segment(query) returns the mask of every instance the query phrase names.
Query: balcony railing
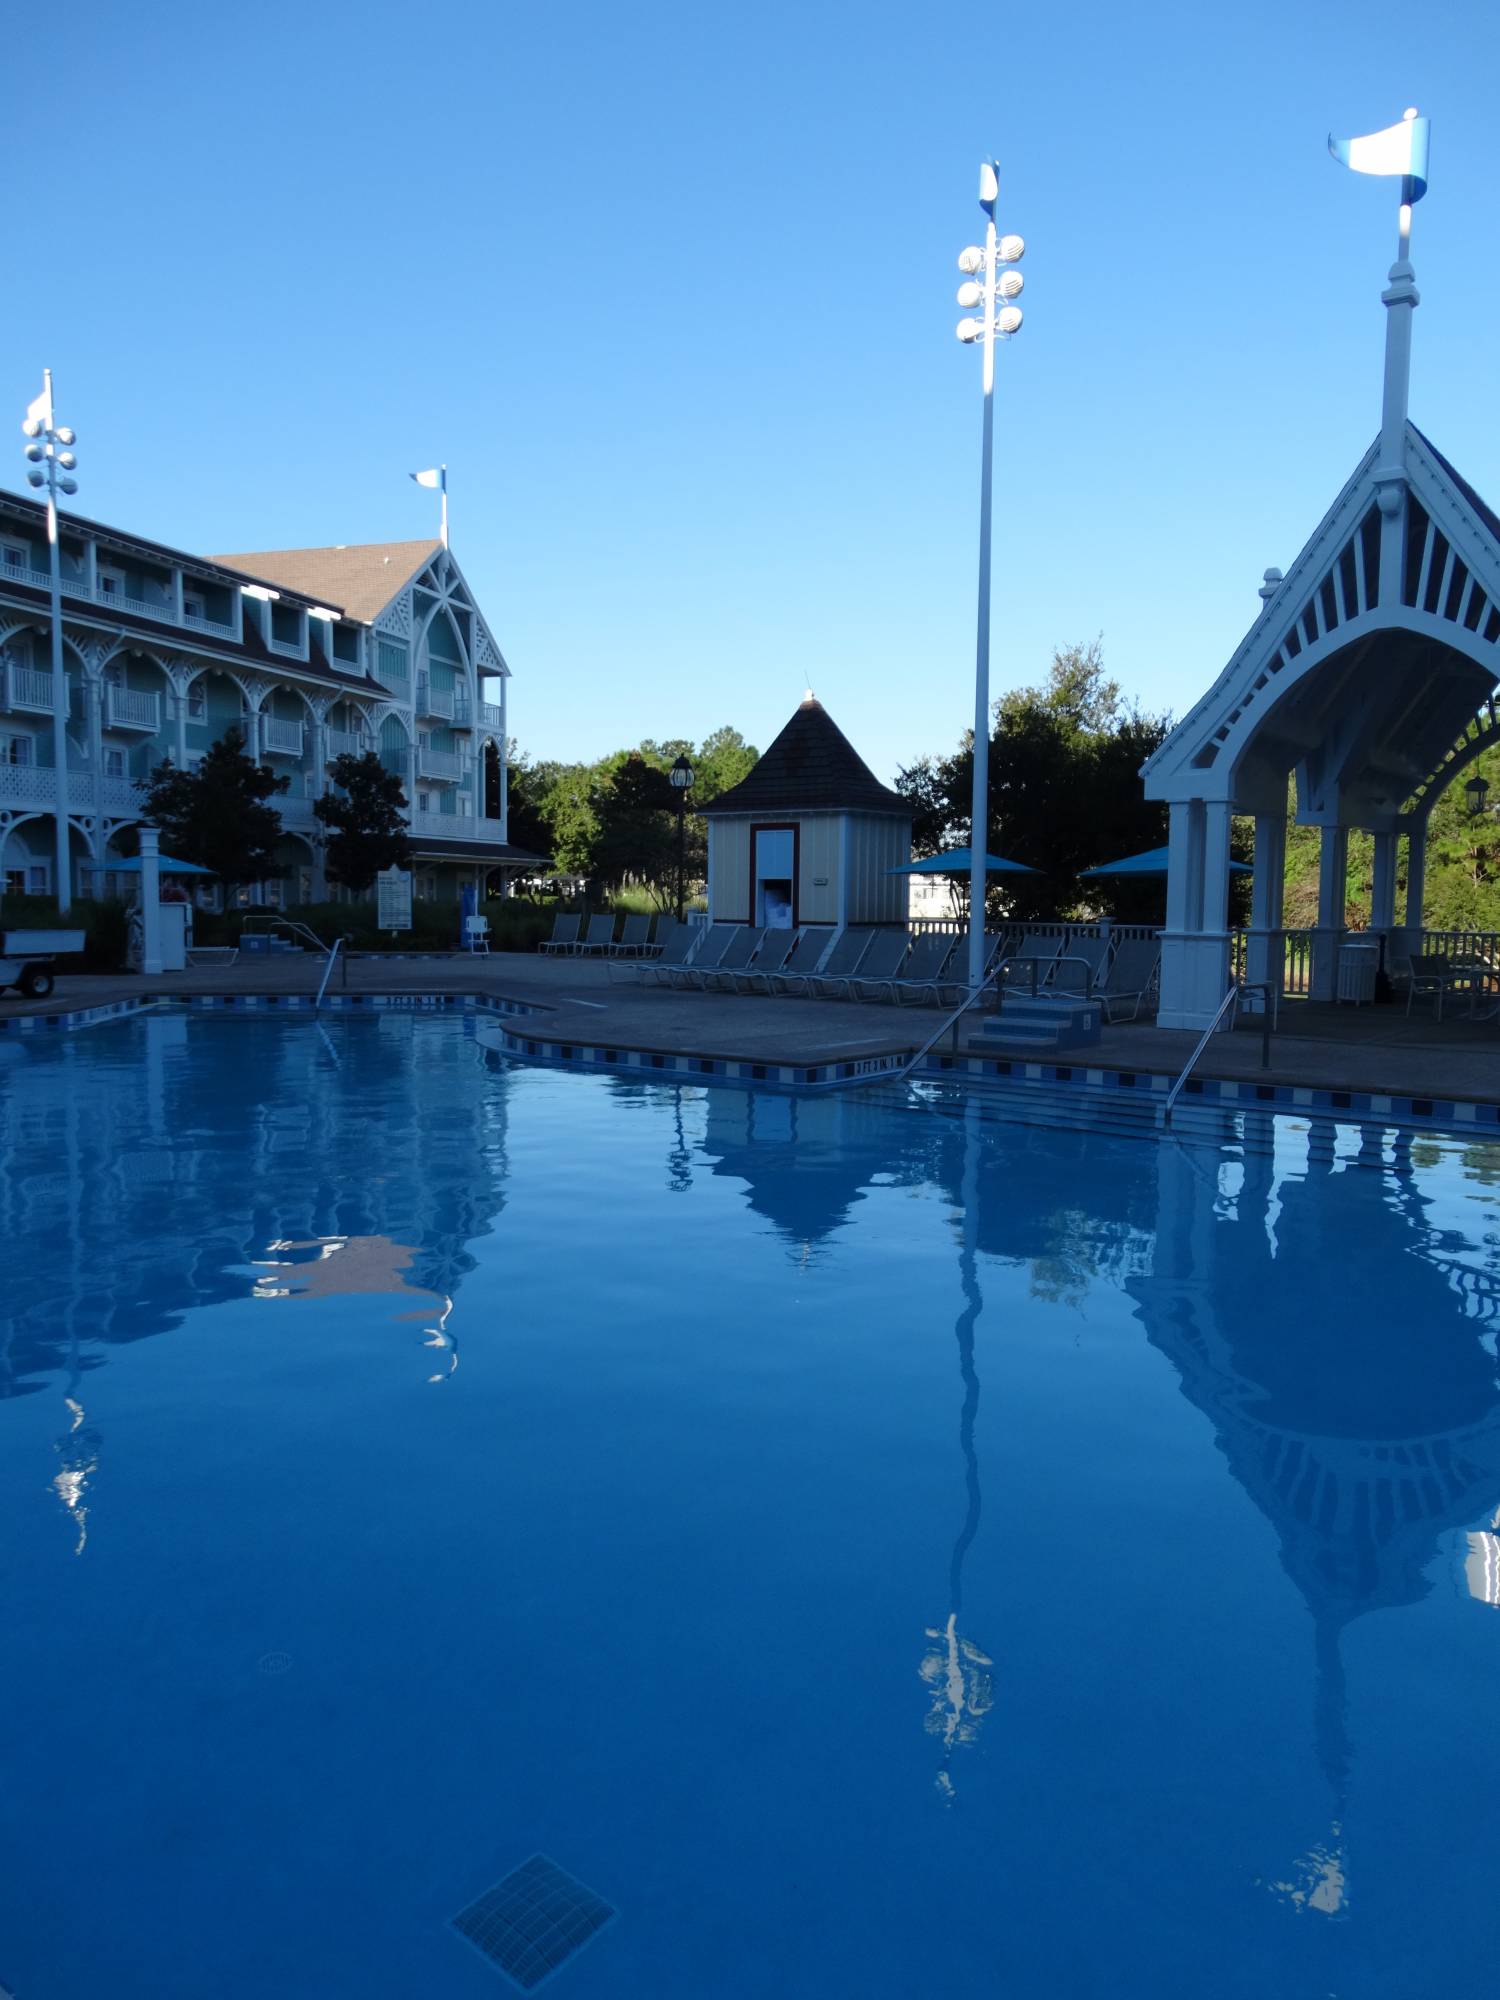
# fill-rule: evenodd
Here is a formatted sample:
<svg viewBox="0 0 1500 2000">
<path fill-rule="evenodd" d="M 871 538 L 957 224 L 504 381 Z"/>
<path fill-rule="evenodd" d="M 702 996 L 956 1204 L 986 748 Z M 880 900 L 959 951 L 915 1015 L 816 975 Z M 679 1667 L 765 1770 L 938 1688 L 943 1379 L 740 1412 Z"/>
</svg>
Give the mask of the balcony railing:
<svg viewBox="0 0 1500 2000">
<path fill-rule="evenodd" d="M 417 770 L 419 778 L 442 782 L 457 783 L 465 776 L 467 768 L 466 760 L 455 753 L 419 746 L 417 752 Z"/>
<path fill-rule="evenodd" d="M 482 701 L 477 706 L 477 720 L 479 728 L 499 732 L 503 726 L 501 707 L 498 704 Z"/>
<path fill-rule="evenodd" d="M 482 818 L 414 809 L 408 816 L 412 837 L 443 838 L 497 846 L 502 842 L 501 824 L 497 819 Z"/>
<path fill-rule="evenodd" d="M 105 690 L 104 727 L 143 730 L 155 735 L 160 727 L 160 695 L 154 691 L 141 691 L 107 683 Z"/>
<path fill-rule="evenodd" d="M 235 626 L 232 616 L 217 616 L 184 610 L 179 618 L 174 598 L 153 599 L 132 595 L 104 581 L 93 587 L 85 575 L 64 572 L 60 578 L 60 590 L 65 597 L 85 600 L 171 625 L 178 625 L 218 635 L 232 635 Z M 0 559 L 0 581 L 10 580 L 40 589 L 48 588 L 49 572 L 12 559 L 7 555 Z M 301 657 L 301 648 L 279 648 Z"/>
<path fill-rule="evenodd" d="M 25 710 L 51 714 L 53 704 L 53 683 L 51 674 L 9 663 L 6 678 L 7 707 L 12 710 Z"/>
<path fill-rule="evenodd" d="M 299 660 L 305 660 L 307 656 L 305 644 L 300 641 L 291 641 L 272 636 L 267 639 L 268 648 L 274 653 Z"/>
<path fill-rule="evenodd" d="M 303 748 L 304 726 L 300 720 L 287 720 L 273 716 L 263 716 L 261 724 L 263 749 L 265 753 L 301 757 Z"/>
<path fill-rule="evenodd" d="M 429 674 L 418 674 L 415 708 L 418 715 L 433 717 L 448 721 L 461 720 L 467 724 L 468 691 L 458 684 L 443 690 L 433 688 Z"/>
<path fill-rule="evenodd" d="M 69 810 L 87 812 L 94 808 L 96 797 L 106 812 L 127 816 L 139 813 L 142 794 L 129 779 L 107 778 L 97 781 L 92 771 L 71 770 L 68 774 L 67 799 Z M 49 811 L 55 809 L 58 794 L 53 767 L 0 764 L 0 802 Z"/>
<path fill-rule="evenodd" d="M 190 628 L 221 634 L 233 634 L 233 623 L 230 617 L 219 618 L 207 613 L 200 613 L 184 609 L 181 623 Z"/>
<path fill-rule="evenodd" d="M 360 757 L 372 746 L 369 739 L 359 733 L 329 729 L 326 733 L 326 753 L 329 763 L 341 755 Z"/>
</svg>

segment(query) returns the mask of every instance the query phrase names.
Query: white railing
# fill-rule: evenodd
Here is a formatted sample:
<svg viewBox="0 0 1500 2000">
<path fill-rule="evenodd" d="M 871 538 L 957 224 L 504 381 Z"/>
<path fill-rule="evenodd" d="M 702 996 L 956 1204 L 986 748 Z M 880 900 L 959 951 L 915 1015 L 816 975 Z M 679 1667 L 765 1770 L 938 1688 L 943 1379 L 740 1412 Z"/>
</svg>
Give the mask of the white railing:
<svg viewBox="0 0 1500 2000">
<path fill-rule="evenodd" d="M 290 641 L 271 636 L 267 642 L 269 649 L 275 653 L 298 660 L 305 660 L 307 656 L 305 647 L 301 641 Z"/>
<path fill-rule="evenodd" d="M 369 739 L 359 733 L 329 729 L 326 733 L 326 747 L 327 757 L 330 762 L 341 755 L 360 757 L 372 746 Z"/>
<path fill-rule="evenodd" d="M 273 716 L 263 716 L 261 720 L 262 746 L 265 752 L 301 757 L 303 748 L 304 726 L 300 720 L 288 720 Z"/>
<path fill-rule="evenodd" d="M 1475 931 L 1437 931 L 1423 930 L 1421 953 L 1471 963 L 1500 964 L 1500 933 Z"/>
<path fill-rule="evenodd" d="M 217 633 L 233 633 L 233 617 L 216 617 L 184 611 L 179 616 L 175 598 L 155 599 L 136 597 L 102 582 L 94 587 L 85 575 L 64 572 L 60 577 L 60 589 L 63 596 L 82 599 L 170 624 L 176 624 Z M 48 588 L 49 574 L 46 568 L 38 569 L 5 555 L 0 561 L 0 577 L 43 589 Z"/>
<path fill-rule="evenodd" d="M 219 618 L 205 613 L 201 614 L 184 609 L 182 616 L 182 623 L 190 628 L 207 630 L 217 633 L 232 634 L 234 628 L 232 617 Z"/>
<path fill-rule="evenodd" d="M 413 835 L 450 839 L 461 839 L 467 842 L 497 845 L 503 842 L 500 821 L 493 819 L 412 809 L 408 816 L 410 830 Z"/>
<path fill-rule="evenodd" d="M 1241 929 L 1233 933 L 1231 956 L 1231 976 L 1238 982 L 1265 976 L 1274 982 L 1278 965 L 1281 970 L 1279 993 L 1281 998 L 1304 999 L 1311 995 L 1315 933 L 1312 929 L 1253 931 Z M 1252 969 L 1252 946 L 1264 940 L 1264 963 Z"/>
<path fill-rule="evenodd" d="M 143 729 L 155 734 L 160 726 L 160 695 L 154 691 L 143 691 L 106 683 L 104 717 L 105 727 Z"/>
<path fill-rule="evenodd" d="M 500 705 L 481 700 L 477 707 L 478 724 L 481 728 L 498 731 L 502 728 L 502 711 Z"/>
<path fill-rule="evenodd" d="M 455 753 L 433 749 L 427 746 L 419 746 L 417 753 L 418 777 L 425 779 L 457 783 L 464 776 L 466 768 L 465 760 Z"/>
<path fill-rule="evenodd" d="M 53 683 L 51 674 L 11 664 L 8 669 L 8 708 L 33 710 L 51 714 L 53 705 Z"/>
<path fill-rule="evenodd" d="M 0 802 L 49 810 L 55 807 L 57 795 L 54 769 L 49 766 L 24 766 L 0 764 Z M 142 796 L 133 781 L 113 778 L 99 781 L 97 796 L 104 809 L 112 814 L 132 815 L 139 811 Z M 70 811 L 93 811 L 96 799 L 96 781 L 92 772 L 76 770 L 68 772 L 67 798 Z"/>
<path fill-rule="evenodd" d="M 286 826 L 300 830 L 316 830 L 320 824 L 314 811 L 314 799 L 289 792 L 285 794 L 273 795 L 269 802 Z"/>
</svg>

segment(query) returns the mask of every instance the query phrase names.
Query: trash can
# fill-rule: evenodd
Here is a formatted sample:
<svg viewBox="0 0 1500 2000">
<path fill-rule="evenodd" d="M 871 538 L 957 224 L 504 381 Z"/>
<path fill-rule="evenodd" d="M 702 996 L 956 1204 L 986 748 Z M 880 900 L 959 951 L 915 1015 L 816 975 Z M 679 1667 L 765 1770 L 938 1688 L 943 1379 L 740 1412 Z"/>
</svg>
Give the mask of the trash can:
<svg viewBox="0 0 1500 2000">
<path fill-rule="evenodd" d="M 1379 944 L 1346 944 L 1338 948 L 1336 1001 L 1356 1004 L 1373 1004 L 1380 959 Z"/>
</svg>

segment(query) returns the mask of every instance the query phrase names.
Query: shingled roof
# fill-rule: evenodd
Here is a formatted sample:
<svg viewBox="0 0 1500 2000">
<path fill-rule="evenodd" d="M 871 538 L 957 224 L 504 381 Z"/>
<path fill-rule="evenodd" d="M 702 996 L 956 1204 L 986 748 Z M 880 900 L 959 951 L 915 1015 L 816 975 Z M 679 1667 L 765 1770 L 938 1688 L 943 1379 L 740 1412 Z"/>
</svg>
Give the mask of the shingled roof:
<svg viewBox="0 0 1500 2000">
<path fill-rule="evenodd" d="M 742 783 L 700 808 L 705 815 L 801 811 L 857 811 L 911 817 L 911 803 L 879 782 L 815 696 L 809 693 Z"/>
<path fill-rule="evenodd" d="M 303 594 L 367 623 L 373 620 L 416 573 L 441 550 L 441 542 L 431 539 L 364 545 L 342 545 L 212 556 L 206 560 L 235 567 L 270 583 Z"/>
</svg>

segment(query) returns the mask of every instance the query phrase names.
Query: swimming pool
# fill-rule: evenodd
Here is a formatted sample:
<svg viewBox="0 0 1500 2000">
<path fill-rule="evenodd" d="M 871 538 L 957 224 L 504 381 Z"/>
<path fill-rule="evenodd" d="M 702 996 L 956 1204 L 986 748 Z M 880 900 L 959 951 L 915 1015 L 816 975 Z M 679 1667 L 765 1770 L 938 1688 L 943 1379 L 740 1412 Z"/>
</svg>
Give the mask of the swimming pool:
<svg viewBox="0 0 1500 2000">
<path fill-rule="evenodd" d="M 1490 1709 L 1500 1661 L 1500 1154 L 1260 1115 L 1223 1151 L 1010 1124 L 974 1102 L 668 1086 L 504 1065 L 466 1020 L 396 1013 L 331 1022 L 153 1016 L 4 1051 L 1 1201 L 8 1270 L 0 1348 L 0 1564 L 6 1620 L 0 1726 L 0 1982 L 26 2000 L 504 1993 L 512 1989 L 452 1919 L 538 1853 L 616 1912 L 546 1989 L 579 1997 L 748 1995 L 1477 1996 L 1491 1989 L 1489 1836 L 1500 1768 Z"/>
</svg>

